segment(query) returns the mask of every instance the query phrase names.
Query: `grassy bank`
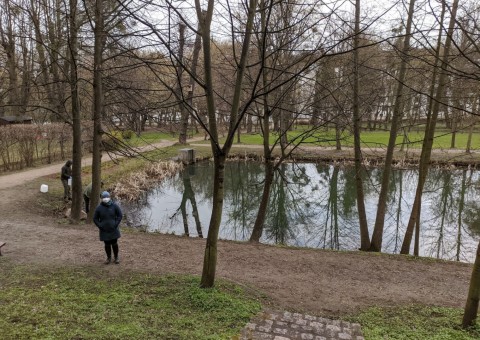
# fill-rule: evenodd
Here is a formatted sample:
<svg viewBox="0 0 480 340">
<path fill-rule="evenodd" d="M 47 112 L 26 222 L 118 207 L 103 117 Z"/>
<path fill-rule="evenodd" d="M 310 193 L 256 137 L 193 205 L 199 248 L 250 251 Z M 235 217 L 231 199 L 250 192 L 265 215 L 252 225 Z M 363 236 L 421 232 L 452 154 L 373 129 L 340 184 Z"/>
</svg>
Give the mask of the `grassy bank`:
<svg viewBox="0 0 480 340">
<path fill-rule="evenodd" d="M 180 275 L 151 275 L 121 271 L 115 272 L 106 272 L 96 267 L 64 268 L 41 267 L 29 265 L 15 266 L 0 258 L 2 273 L 0 284 L 0 333 L 3 339 L 224 339 L 235 338 L 248 321 L 260 311 L 264 297 L 255 292 L 222 280 L 217 280 L 215 289 L 199 289 L 199 277 Z M 405 340 L 409 339 L 448 340 L 471 340 L 480 338 L 480 327 L 465 331 L 460 328 L 462 309 L 421 306 L 403 307 L 375 307 L 344 319 L 360 323 L 366 340 Z"/>
<path fill-rule="evenodd" d="M 200 289 L 198 277 L 172 275 L 166 276 L 138 274 L 134 273 L 113 275 L 107 274 L 97 268 L 33 268 L 29 266 L 12 266 L 0 261 L 2 269 L 2 279 L 0 286 L 0 335 L 4 339 L 227 339 L 238 334 L 248 321 L 252 317 L 260 310 L 260 303 L 241 287 L 219 280 L 215 289 Z"/>
<path fill-rule="evenodd" d="M 363 334 L 366 340 L 408 340 L 412 339 L 425 340 L 469 340 L 480 339 L 480 327 L 473 328 L 467 331 L 460 328 L 464 310 L 452 308 L 423 306 L 413 305 L 413 306 L 390 308 L 372 308 L 357 315 L 349 318 L 349 321 L 360 323 L 362 327 Z"/>
<path fill-rule="evenodd" d="M 389 140 L 389 131 L 381 131 L 383 130 L 371 131 L 366 130 L 361 133 L 362 148 L 386 148 Z M 335 131 L 331 129 L 317 132 L 311 137 L 307 138 L 303 141 L 306 145 L 328 147 L 336 147 L 336 142 Z M 402 132 L 396 137 L 396 142 L 398 149 L 403 143 L 405 148 L 421 149 L 424 135 L 423 131 L 413 131 L 407 134 L 406 142 Z M 435 135 L 433 146 L 434 149 L 450 149 L 452 136 L 449 132 L 438 131 Z M 262 145 L 263 137 L 258 133 L 245 134 L 240 135 L 240 143 L 248 145 Z M 455 148 L 461 150 L 465 150 L 468 138 L 468 133 L 464 132 L 457 132 L 455 140 Z M 340 140 L 342 147 L 353 147 L 353 136 L 347 133 L 343 133 Z M 480 149 L 480 135 L 474 134 L 472 137 L 472 149 Z M 288 132 L 288 139 L 293 140 L 302 133 L 301 129 Z M 270 139 L 270 145 L 276 142 L 279 136 L 272 132 Z"/>
</svg>

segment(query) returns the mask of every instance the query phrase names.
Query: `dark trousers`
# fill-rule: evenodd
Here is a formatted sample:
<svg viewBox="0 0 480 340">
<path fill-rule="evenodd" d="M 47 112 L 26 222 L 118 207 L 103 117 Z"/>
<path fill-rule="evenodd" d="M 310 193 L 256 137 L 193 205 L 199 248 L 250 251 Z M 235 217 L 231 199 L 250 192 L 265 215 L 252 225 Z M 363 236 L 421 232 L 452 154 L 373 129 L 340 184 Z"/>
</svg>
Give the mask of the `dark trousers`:
<svg viewBox="0 0 480 340">
<path fill-rule="evenodd" d="M 68 184 L 68 179 L 63 179 L 61 180 L 64 188 L 64 199 L 71 199 L 70 188 L 70 186 Z"/>
<path fill-rule="evenodd" d="M 85 195 L 83 195 L 85 206 L 85 211 L 88 215 L 90 209 L 89 204 L 90 206 L 90 201 L 89 197 L 88 197 Z"/>
<path fill-rule="evenodd" d="M 104 241 L 105 245 L 105 251 L 107 255 L 108 260 L 109 259 L 111 258 L 112 251 L 113 249 L 114 256 L 116 260 L 118 257 L 119 250 L 117 242 L 118 239 L 112 239 L 114 240 Z"/>
</svg>

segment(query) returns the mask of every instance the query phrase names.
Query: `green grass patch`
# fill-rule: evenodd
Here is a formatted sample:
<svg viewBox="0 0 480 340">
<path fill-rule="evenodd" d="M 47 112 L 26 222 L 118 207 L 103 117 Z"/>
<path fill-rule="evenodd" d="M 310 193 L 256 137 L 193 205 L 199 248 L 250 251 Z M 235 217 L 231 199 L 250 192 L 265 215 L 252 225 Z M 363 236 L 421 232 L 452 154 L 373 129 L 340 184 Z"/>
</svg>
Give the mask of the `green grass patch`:
<svg viewBox="0 0 480 340">
<path fill-rule="evenodd" d="M 97 268 L 63 269 L 20 267 L 9 266 L 8 270 L 2 270 L 2 282 L 0 286 L 0 329 L 2 334 L 14 339 L 228 339 L 237 334 L 254 315 L 260 311 L 261 305 L 253 296 L 246 293 L 244 289 L 227 282 L 217 280 L 216 289 L 199 289 L 199 278 L 191 276 L 182 276 L 174 275 L 164 276 L 140 274 L 122 274 L 116 277 L 107 276 Z"/>
<path fill-rule="evenodd" d="M 389 140 L 389 131 L 378 130 L 374 131 L 370 131 L 364 130 L 361 134 L 362 147 L 386 147 Z M 306 145 L 332 147 L 336 146 L 335 133 L 333 129 L 318 131 L 311 136 L 301 141 Z M 404 144 L 404 147 L 413 148 L 421 148 L 424 135 L 424 131 L 412 131 L 408 133 L 406 141 L 404 143 L 404 136 L 402 132 L 397 135 L 396 142 L 397 148 Z M 450 132 L 438 131 L 435 135 L 433 146 L 434 149 L 450 149 L 452 136 Z M 242 134 L 240 140 L 240 144 L 254 145 L 263 143 L 263 137 L 259 134 L 254 133 L 250 134 Z M 462 132 L 458 132 L 456 135 L 455 149 L 466 149 L 468 137 L 468 133 Z M 345 147 L 353 147 L 353 136 L 345 131 L 341 137 L 341 145 Z M 480 149 L 480 134 L 472 134 L 472 149 Z M 297 130 L 288 132 L 288 139 L 292 141 L 300 136 L 303 130 Z M 270 137 L 270 143 L 271 145 L 279 140 L 278 134 L 272 133 Z M 224 142 L 225 138 L 220 141 Z"/>
<path fill-rule="evenodd" d="M 130 146 L 135 147 L 158 143 L 162 141 L 178 141 L 179 136 L 178 132 L 172 133 L 152 130 L 148 130 L 143 132 L 138 137 L 134 132 L 130 130 L 125 130 L 127 131 L 118 132 L 118 137 L 121 137 L 121 140 Z M 187 132 L 189 138 L 196 136 L 194 131 L 192 130 Z M 198 136 L 203 136 L 203 134 L 198 134 Z"/>
<path fill-rule="evenodd" d="M 154 131 L 145 131 L 147 132 L 142 132 L 140 136 L 138 136 L 132 132 L 130 138 L 123 138 L 124 142 L 129 145 L 134 147 L 146 145 L 161 142 L 162 140 L 166 140 L 171 141 L 178 140 L 178 136 L 173 135 L 169 133 Z"/>
<path fill-rule="evenodd" d="M 463 310 L 459 309 L 442 307 L 432 307 L 415 305 L 413 306 L 390 308 L 371 308 L 355 316 L 348 318 L 348 321 L 361 324 L 363 334 L 366 340 L 406 340 L 417 339 L 440 340 L 467 340 L 480 339 L 480 327 L 472 328 L 467 331 L 460 328 L 463 315 Z"/>
</svg>

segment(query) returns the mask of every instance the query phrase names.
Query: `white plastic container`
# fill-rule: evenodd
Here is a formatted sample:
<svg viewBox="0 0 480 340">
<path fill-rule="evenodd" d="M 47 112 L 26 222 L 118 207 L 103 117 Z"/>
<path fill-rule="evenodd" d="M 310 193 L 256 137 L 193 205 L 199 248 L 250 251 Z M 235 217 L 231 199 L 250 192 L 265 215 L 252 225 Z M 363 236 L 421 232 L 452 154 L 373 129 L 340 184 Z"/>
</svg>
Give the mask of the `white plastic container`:
<svg viewBox="0 0 480 340">
<path fill-rule="evenodd" d="M 44 193 L 48 192 L 48 185 L 44 184 L 41 184 L 40 191 L 40 192 Z"/>
<path fill-rule="evenodd" d="M 68 185 L 71 186 L 72 184 L 72 178 L 69 178 L 68 181 Z"/>
</svg>

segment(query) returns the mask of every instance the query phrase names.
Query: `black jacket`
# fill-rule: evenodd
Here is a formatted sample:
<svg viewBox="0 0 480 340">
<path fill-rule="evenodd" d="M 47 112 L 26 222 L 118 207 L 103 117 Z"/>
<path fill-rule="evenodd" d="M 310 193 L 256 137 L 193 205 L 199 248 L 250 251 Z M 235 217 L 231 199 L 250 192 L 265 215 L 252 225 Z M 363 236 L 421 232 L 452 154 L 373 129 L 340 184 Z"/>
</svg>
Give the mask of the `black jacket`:
<svg viewBox="0 0 480 340">
<path fill-rule="evenodd" d="M 94 213 L 93 220 L 95 224 L 99 229 L 99 236 L 101 241 L 108 241 L 120 238 L 121 236 L 119 226 L 123 216 L 122 212 L 120 208 L 117 204 L 112 201 L 106 204 L 102 202 L 102 203 L 97 206 Z"/>
<path fill-rule="evenodd" d="M 68 180 L 72 175 L 71 162 L 69 161 L 67 161 L 65 165 L 61 167 L 61 180 Z"/>
</svg>

